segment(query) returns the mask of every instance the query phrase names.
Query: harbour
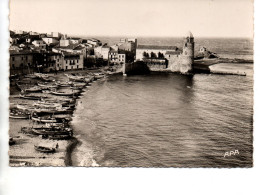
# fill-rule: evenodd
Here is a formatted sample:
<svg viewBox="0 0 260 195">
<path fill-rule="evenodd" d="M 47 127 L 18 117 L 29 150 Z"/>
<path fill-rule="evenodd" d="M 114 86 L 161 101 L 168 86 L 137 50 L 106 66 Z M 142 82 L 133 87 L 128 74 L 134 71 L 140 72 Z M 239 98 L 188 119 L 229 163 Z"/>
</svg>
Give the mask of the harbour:
<svg viewBox="0 0 260 195">
<path fill-rule="evenodd" d="M 238 167 L 252 167 L 252 124 L 252 90 L 253 74 L 251 64 L 240 65 L 240 71 L 246 72 L 247 76 L 207 74 L 183 75 L 171 73 L 162 73 L 154 72 L 149 75 L 135 75 L 124 77 L 120 75 L 113 75 L 104 80 L 94 83 L 81 101 L 76 110 L 72 121 L 72 125 L 79 142 L 72 154 L 72 166 L 81 166 L 122 167 Z M 238 156 L 224 157 L 225 152 L 234 149 L 241 151 Z M 225 71 L 221 65 L 215 69 Z M 228 69 L 236 69 L 236 65 Z M 206 85 L 210 80 L 211 86 Z"/>
<path fill-rule="evenodd" d="M 239 59 L 233 58 L 232 54 L 237 54 L 237 50 L 231 51 L 228 56 L 220 53 L 219 58 L 207 59 L 195 59 L 192 65 L 193 73 L 185 74 L 173 71 L 163 65 L 143 65 L 149 72 L 139 71 L 141 64 L 132 64 L 106 66 L 81 70 L 59 71 L 55 73 L 40 73 L 22 74 L 10 77 L 10 144 L 10 166 L 101 166 L 126 167 L 130 166 L 145 167 L 222 167 L 251 167 L 252 157 L 251 137 L 252 121 L 252 97 L 253 69 L 251 61 L 251 52 L 246 52 Z M 219 117 L 215 112 L 219 112 L 219 108 L 232 105 L 227 111 L 226 116 L 242 106 L 240 101 L 248 102 L 242 107 L 246 109 L 245 113 L 240 111 L 238 116 L 243 118 L 243 124 L 238 123 L 236 116 L 227 119 L 234 121 L 231 134 L 234 135 L 234 128 L 238 130 L 235 143 L 241 143 L 238 149 L 245 152 L 239 161 L 225 158 L 225 165 L 221 164 L 223 155 L 221 151 L 234 149 L 228 143 L 229 139 L 222 145 L 210 140 L 219 139 L 217 134 L 223 134 L 223 130 L 227 131 L 227 126 L 230 122 L 220 119 L 223 125 L 210 121 Z M 232 82 L 237 83 L 242 81 L 247 84 L 244 89 L 239 83 L 238 92 L 242 94 L 242 100 L 233 99 L 223 106 L 222 102 L 224 97 L 228 97 L 228 91 L 233 90 Z M 182 144 L 192 147 L 201 147 L 202 149 L 197 151 L 185 151 L 177 152 Z M 208 82 L 216 82 L 220 85 L 212 85 L 212 94 L 206 94 Z M 155 147 L 156 143 L 166 144 L 170 151 L 162 152 L 162 148 Z M 226 96 L 217 98 L 222 85 L 228 85 L 223 92 Z M 240 136 L 243 132 L 241 128 L 245 128 L 246 142 L 240 142 Z M 213 103 L 219 107 L 206 111 L 208 103 Z M 201 157 L 201 151 L 205 146 L 212 148 Z M 170 133 L 172 131 L 183 132 L 183 138 Z M 145 139 L 152 140 L 147 149 L 143 146 Z M 124 74 L 127 66 L 131 67 L 133 74 Z M 195 132 L 207 135 L 206 138 L 198 137 Z M 195 166 L 193 159 L 195 154 L 199 163 Z M 120 155 L 120 148 L 126 147 L 124 153 Z M 134 146 L 127 144 L 131 139 Z M 197 124 L 194 133 L 193 124 Z M 112 151 L 119 150 L 117 155 Z M 203 110 L 202 114 L 198 114 L 199 110 Z M 207 129 L 215 129 L 213 133 Z M 195 139 L 187 139 L 188 135 Z M 160 156 L 152 157 L 153 153 Z M 147 159 L 141 159 L 148 154 Z M 165 106 L 166 111 L 160 110 Z M 157 120 L 160 124 L 153 124 Z M 159 87 L 153 92 L 155 86 Z M 139 144 L 143 149 L 137 147 Z M 160 94 L 155 93 L 161 90 Z M 142 102 L 141 97 L 145 97 Z M 143 134 L 139 134 L 140 129 Z M 114 137 L 109 135 L 119 135 Z M 168 146 L 172 142 L 172 147 Z M 29 148 L 29 152 L 24 153 Z M 159 107 L 158 111 L 155 105 Z M 221 130 L 216 129 L 219 126 Z"/>
</svg>

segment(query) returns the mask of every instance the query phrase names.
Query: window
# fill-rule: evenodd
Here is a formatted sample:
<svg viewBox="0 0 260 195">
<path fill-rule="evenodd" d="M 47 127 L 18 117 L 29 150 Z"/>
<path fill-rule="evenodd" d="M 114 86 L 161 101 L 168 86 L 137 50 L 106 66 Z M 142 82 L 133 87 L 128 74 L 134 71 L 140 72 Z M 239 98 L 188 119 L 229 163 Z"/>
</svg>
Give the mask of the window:
<svg viewBox="0 0 260 195">
<path fill-rule="evenodd" d="M 57 62 L 59 62 L 59 59 L 57 59 Z"/>
<path fill-rule="evenodd" d="M 28 60 L 28 56 L 24 57 L 27 59 L 25 60 Z"/>
<path fill-rule="evenodd" d="M 23 57 L 21 57 L 21 60 L 23 60 Z"/>
<path fill-rule="evenodd" d="M 68 66 L 66 66 L 66 71 L 68 68 Z"/>
<path fill-rule="evenodd" d="M 15 61 L 15 57 L 12 57 L 12 61 Z"/>
<path fill-rule="evenodd" d="M 67 61 L 66 59 L 66 63 L 67 65 Z"/>
<path fill-rule="evenodd" d="M 15 69 L 15 65 L 13 64 L 12 63 L 12 68 Z"/>
<path fill-rule="evenodd" d="M 79 69 L 79 66 L 77 64 L 77 69 Z"/>
<path fill-rule="evenodd" d="M 78 59 L 77 62 L 78 64 Z"/>
</svg>

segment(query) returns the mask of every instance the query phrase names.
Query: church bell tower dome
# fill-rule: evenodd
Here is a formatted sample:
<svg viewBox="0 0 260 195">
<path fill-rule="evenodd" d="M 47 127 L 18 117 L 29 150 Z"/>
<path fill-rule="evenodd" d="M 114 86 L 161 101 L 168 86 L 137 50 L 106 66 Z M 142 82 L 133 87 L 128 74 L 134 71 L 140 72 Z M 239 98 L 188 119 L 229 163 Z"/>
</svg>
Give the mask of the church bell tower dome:
<svg viewBox="0 0 260 195">
<path fill-rule="evenodd" d="M 185 37 L 194 38 L 192 33 L 189 31 L 187 32 Z"/>
</svg>

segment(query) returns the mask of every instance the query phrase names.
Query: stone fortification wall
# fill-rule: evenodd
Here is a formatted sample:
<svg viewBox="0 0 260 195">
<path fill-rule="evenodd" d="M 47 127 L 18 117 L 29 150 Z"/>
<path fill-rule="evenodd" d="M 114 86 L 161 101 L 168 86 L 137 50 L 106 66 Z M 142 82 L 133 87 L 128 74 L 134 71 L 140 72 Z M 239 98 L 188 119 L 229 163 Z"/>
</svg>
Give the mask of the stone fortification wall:
<svg viewBox="0 0 260 195">
<path fill-rule="evenodd" d="M 131 63 L 126 63 L 125 66 L 124 64 L 122 70 L 123 74 L 144 74 L 149 72 L 149 69 L 147 65 L 142 61 L 139 61 Z"/>
<path fill-rule="evenodd" d="M 177 72 L 186 73 L 190 71 L 192 71 L 192 65 L 193 61 L 191 57 L 187 56 L 180 55 L 178 56 L 174 56 L 169 59 L 168 70 L 172 71 L 173 72 Z"/>
</svg>

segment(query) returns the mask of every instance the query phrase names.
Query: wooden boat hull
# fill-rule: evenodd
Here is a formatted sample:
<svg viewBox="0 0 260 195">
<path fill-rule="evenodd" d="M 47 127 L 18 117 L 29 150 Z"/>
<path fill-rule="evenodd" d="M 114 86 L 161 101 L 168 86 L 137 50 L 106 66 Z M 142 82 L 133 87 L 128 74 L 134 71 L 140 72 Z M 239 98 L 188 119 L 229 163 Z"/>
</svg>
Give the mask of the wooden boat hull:
<svg viewBox="0 0 260 195">
<path fill-rule="evenodd" d="M 55 123 L 58 121 L 55 119 L 44 119 L 33 117 L 32 116 L 32 120 L 35 121 L 43 123 Z"/>
<path fill-rule="evenodd" d="M 40 146 L 36 146 L 34 145 L 35 150 L 40 152 L 47 153 L 53 153 L 57 150 L 55 148 Z"/>
<path fill-rule="evenodd" d="M 65 93 L 55 92 L 51 92 L 51 94 L 59 96 L 74 96 L 78 95 L 79 92 L 71 93 Z"/>
<path fill-rule="evenodd" d="M 23 91 L 28 92 L 37 93 L 38 92 L 42 92 L 42 89 L 26 89 Z"/>
<path fill-rule="evenodd" d="M 48 135 L 47 137 L 48 139 L 59 140 L 64 140 L 69 139 L 73 136 L 69 135 Z"/>
<path fill-rule="evenodd" d="M 40 99 L 45 98 L 47 97 L 33 96 L 20 95 L 20 98 L 24 99 L 35 100 L 42 100 Z"/>
<path fill-rule="evenodd" d="M 29 115 L 11 115 L 10 113 L 9 118 L 16 119 L 29 119 Z"/>
<path fill-rule="evenodd" d="M 68 131 L 62 130 L 52 130 L 52 128 L 45 128 L 43 129 L 39 128 L 35 129 L 37 128 L 32 128 L 32 130 L 35 134 L 40 135 L 71 135 L 72 137 L 73 132 L 72 134 L 72 130 Z"/>
</svg>

